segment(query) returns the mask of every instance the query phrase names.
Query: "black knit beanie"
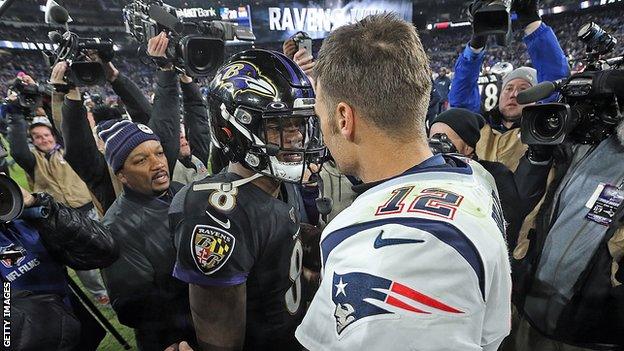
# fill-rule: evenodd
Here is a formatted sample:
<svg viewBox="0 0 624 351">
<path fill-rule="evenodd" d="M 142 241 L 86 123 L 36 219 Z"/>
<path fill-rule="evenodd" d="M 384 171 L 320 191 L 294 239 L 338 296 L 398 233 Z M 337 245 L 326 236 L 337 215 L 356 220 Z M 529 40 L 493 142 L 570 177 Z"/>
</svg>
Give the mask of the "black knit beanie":
<svg viewBox="0 0 624 351">
<path fill-rule="evenodd" d="M 452 108 L 439 114 L 433 121 L 432 125 L 438 122 L 441 122 L 446 124 L 460 136 L 463 141 L 474 149 L 480 138 L 480 130 L 485 124 L 485 120 L 481 115 L 462 108 Z"/>
</svg>

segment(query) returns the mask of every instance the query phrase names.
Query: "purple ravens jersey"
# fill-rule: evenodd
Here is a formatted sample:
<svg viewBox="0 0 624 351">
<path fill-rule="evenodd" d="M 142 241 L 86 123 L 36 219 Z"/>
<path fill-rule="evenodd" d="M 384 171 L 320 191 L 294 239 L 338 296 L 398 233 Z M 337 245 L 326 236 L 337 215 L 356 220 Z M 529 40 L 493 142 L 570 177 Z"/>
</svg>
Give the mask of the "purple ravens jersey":
<svg viewBox="0 0 624 351">
<path fill-rule="evenodd" d="M 232 173 L 222 173 L 194 183 L 186 187 L 176 195 L 170 210 L 170 220 L 177 252 L 177 258 L 173 274 L 177 278 L 188 283 L 206 286 L 232 286 L 246 283 L 247 295 L 247 318 L 245 350 L 284 350 L 297 349 L 298 345 L 294 337 L 294 330 L 303 317 L 301 273 L 303 251 L 299 235 L 299 204 L 295 187 L 290 184 L 282 184 L 280 198 L 273 197 L 251 183 L 235 186 L 241 177 Z"/>
</svg>

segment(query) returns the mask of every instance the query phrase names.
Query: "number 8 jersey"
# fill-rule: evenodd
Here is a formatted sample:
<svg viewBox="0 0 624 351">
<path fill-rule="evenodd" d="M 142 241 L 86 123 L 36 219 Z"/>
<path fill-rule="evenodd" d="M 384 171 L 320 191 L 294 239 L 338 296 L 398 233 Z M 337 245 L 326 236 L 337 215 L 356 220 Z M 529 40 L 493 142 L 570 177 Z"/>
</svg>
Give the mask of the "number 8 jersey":
<svg viewBox="0 0 624 351">
<path fill-rule="evenodd" d="M 500 206 L 493 178 L 478 163 L 456 158 L 437 155 L 399 176 L 372 186 L 327 225 L 321 236 L 322 282 L 296 335 L 305 348 L 312 351 L 321 350 L 495 350 L 510 331 L 511 315 L 511 277 Z"/>
<path fill-rule="evenodd" d="M 247 317 L 245 350 L 287 350 L 295 348 L 297 344 L 293 332 L 303 316 L 301 273 L 303 252 L 299 236 L 299 203 L 295 187 L 290 184 L 282 184 L 282 200 L 273 197 L 251 183 L 236 186 L 242 177 L 232 173 L 222 173 L 188 185 L 177 194 L 170 209 L 170 223 L 174 236 L 177 257 L 173 275 L 186 283 L 209 286 L 231 286 L 246 283 L 247 291 Z"/>
</svg>

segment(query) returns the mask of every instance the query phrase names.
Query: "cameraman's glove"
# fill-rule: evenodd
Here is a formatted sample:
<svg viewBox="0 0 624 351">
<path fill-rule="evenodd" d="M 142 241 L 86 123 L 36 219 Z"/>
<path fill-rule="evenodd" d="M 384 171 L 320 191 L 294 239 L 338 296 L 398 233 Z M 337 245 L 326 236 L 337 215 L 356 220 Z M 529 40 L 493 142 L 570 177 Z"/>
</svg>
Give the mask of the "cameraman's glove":
<svg viewBox="0 0 624 351">
<path fill-rule="evenodd" d="M 517 22 L 520 28 L 524 28 L 525 27 L 532 22 L 541 20 L 539 13 L 539 0 L 513 0 L 511 10 L 517 14 L 518 18 Z"/>
<path fill-rule="evenodd" d="M 486 0 L 476 0 L 468 6 L 468 15 L 472 26 L 473 32 L 470 42 L 470 46 L 475 49 L 480 49 L 485 47 L 488 37 L 486 36 L 475 35 L 474 30 L 474 14 L 482 8 L 487 6 L 492 1 Z"/>
<path fill-rule="evenodd" d="M 528 147 L 527 154 L 526 154 L 529 161 L 533 164 L 540 165 L 544 165 L 550 163 L 553 157 L 555 146 L 553 145 L 529 145 Z"/>
</svg>

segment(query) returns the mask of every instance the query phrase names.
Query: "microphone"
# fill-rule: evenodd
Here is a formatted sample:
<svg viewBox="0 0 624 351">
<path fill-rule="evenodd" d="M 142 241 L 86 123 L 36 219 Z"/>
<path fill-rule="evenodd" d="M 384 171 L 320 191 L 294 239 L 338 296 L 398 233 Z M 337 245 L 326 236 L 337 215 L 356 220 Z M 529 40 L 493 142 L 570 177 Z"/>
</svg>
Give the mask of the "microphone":
<svg viewBox="0 0 624 351">
<path fill-rule="evenodd" d="M 60 6 L 56 5 L 55 5 L 51 7 L 50 6 L 49 14 L 50 18 L 55 22 L 59 24 L 63 24 L 67 23 L 69 19 L 69 15 L 66 9 Z"/>
<path fill-rule="evenodd" d="M 184 25 L 174 16 L 162 7 L 154 4 L 149 7 L 148 13 L 150 17 L 159 24 L 177 33 L 182 33 L 184 29 Z"/>
<path fill-rule="evenodd" d="M 519 92 L 516 99 L 519 104 L 526 104 L 536 102 L 544 99 L 548 97 L 558 89 L 563 81 L 564 80 L 559 80 L 552 82 L 546 81 L 538 84 L 521 92 Z"/>
<path fill-rule="evenodd" d="M 60 44 L 63 40 L 62 34 L 57 31 L 52 31 L 48 32 L 48 37 L 52 43 Z"/>
</svg>

